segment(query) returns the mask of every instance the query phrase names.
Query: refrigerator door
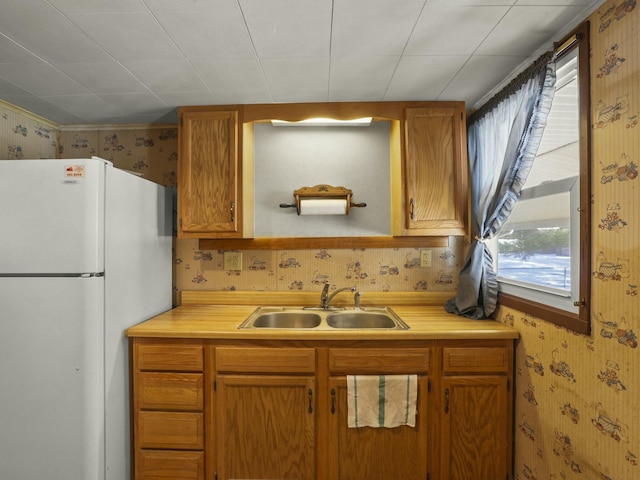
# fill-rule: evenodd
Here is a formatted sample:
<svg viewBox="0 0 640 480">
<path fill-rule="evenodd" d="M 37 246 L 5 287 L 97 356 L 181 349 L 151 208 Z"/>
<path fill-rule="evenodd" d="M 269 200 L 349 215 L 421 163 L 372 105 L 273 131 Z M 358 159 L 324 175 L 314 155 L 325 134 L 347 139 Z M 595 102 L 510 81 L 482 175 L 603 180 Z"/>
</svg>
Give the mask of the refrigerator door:
<svg viewBox="0 0 640 480">
<path fill-rule="evenodd" d="M 0 275 L 15 274 L 65 274 L 85 272 L 102 272 L 104 268 L 104 183 L 106 160 L 96 159 L 47 160 L 0 160 L 0 223 L 2 230 L 0 237 Z"/>
<path fill-rule="evenodd" d="M 130 476 L 130 442 L 129 359 L 126 329 L 171 308 L 172 298 L 172 277 L 173 191 L 146 180 L 114 168 L 108 168 L 106 181 L 105 278 L 105 356 L 106 406 L 105 415 L 106 453 L 106 480 L 127 480 Z"/>
<path fill-rule="evenodd" d="M 104 476 L 104 429 L 103 308 L 104 278 L 0 278 L 0 407 L 0 478 L 15 480 L 45 479 L 50 480 L 102 480 Z"/>
</svg>

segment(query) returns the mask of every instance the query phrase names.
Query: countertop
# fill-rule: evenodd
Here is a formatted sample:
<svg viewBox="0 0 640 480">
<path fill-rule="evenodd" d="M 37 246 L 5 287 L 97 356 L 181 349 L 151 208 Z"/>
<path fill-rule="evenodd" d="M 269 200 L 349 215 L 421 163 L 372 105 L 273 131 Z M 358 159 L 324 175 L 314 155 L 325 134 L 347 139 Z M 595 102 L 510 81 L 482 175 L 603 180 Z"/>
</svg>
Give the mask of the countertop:
<svg viewBox="0 0 640 480">
<path fill-rule="evenodd" d="M 127 336 L 134 337 L 252 340 L 393 340 L 482 339 L 518 339 L 518 331 L 514 328 L 493 320 L 473 320 L 447 313 L 441 305 L 414 305 L 412 301 L 407 301 L 408 305 L 389 305 L 410 328 L 406 330 L 373 329 L 345 330 L 329 329 L 238 329 L 238 325 L 244 321 L 258 306 L 269 306 L 269 302 L 240 305 L 196 303 L 186 303 L 183 295 L 183 305 L 175 308 L 128 329 Z M 233 302 L 232 295 L 223 302 Z M 221 298 L 216 297 L 208 300 L 215 302 Z M 286 303 L 297 306 L 290 299 Z M 202 301 L 202 297 L 198 297 L 195 301 Z M 245 295 L 241 300 L 248 301 Z M 307 303 L 301 303 L 297 305 L 310 305 Z"/>
</svg>

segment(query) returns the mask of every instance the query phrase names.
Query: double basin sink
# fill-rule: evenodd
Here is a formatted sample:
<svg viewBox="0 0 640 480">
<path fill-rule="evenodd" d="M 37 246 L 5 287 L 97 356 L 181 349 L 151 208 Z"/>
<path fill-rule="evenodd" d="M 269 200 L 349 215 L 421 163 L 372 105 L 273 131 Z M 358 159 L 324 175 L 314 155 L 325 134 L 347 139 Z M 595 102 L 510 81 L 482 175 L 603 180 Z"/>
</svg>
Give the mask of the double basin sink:
<svg viewBox="0 0 640 480">
<path fill-rule="evenodd" d="M 397 314 L 389 307 L 348 308 L 338 309 L 332 308 L 326 309 L 298 307 L 258 307 L 246 320 L 239 325 L 239 329 L 339 329 L 363 329 L 408 330 L 409 326 L 399 318 Z"/>
</svg>

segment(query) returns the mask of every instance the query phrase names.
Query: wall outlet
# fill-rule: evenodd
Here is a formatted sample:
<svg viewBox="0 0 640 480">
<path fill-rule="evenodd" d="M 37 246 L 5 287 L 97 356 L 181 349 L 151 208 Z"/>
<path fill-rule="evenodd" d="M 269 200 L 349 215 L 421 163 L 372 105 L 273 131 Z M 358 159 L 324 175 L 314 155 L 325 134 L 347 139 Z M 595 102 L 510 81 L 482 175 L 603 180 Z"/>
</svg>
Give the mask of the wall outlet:
<svg viewBox="0 0 640 480">
<path fill-rule="evenodd" d="M 223 254 L 223 266 L 224 270 L 242 270 L 242 252 L 236 251 L 225 251 Z"/>
<path fill-rule="evenodd" d="M 423 249 L 425 250 L 420 250 L 420 266 L 423 267 L 431 267 L 432 265 L 432 252 L 431 250 Z"/>
</svg>

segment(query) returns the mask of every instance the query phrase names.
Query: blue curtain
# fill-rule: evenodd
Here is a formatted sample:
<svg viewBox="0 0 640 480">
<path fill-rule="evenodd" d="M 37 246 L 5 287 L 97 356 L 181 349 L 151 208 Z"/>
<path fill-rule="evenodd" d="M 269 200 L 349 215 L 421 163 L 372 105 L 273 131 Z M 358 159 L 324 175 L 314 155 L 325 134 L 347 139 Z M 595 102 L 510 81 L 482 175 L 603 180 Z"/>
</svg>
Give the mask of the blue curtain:
<svg viewBox="0 0 640 480">
<path fill-rule="evenodd" d="M 445 304 L 446 311 L 470 318 L 479 319 L 488 318 L 497 307 L 498 284 L 491 254 L 486 243 L 498 233 L 516 204 L 537 152 L 555 92 L 555 62 L 550 51 L 541 57 L 469 119 L 468 132 L 468 148 L 470 171 L 471 203 L 471 244 L 459 275 L 459 281 L 456 295 Z"/>
</svg>

